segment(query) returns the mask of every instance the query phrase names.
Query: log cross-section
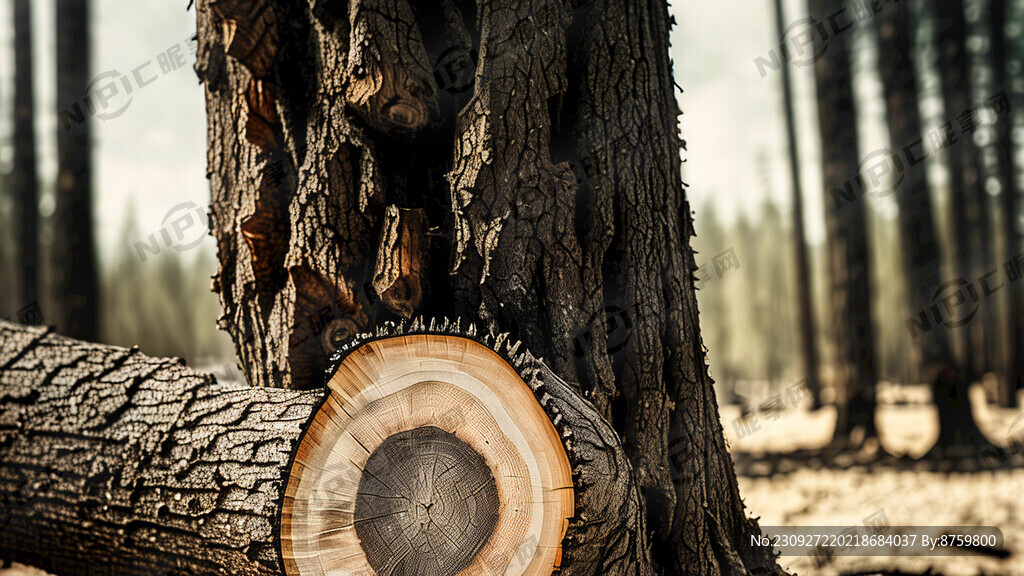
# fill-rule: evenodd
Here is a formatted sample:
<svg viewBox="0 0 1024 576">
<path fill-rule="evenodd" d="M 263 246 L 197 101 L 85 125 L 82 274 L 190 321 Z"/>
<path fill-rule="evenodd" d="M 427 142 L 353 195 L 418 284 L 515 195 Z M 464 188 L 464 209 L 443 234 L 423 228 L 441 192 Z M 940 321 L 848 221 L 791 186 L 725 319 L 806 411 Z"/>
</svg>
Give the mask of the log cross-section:
<svg viewBox="0 0 1024 576">
<path fill-rule="evenodd" d="M 283 553 L 289 574 L 307 576 L 335 574 L 396 576 L 408 574 L 439 576 L 507 574 L 548 576 L 560 565 L 562 541 L 574 512 L 573 487 L 568 457 L 555 427 L 529 388 L 512 367 L 493 350 L 464 337 L 438 334 L 414 334 L 372 341 L 344 357 L 328 384 L 332 392 L 301 444 L 289 480 L 281 532 Z"/>
</svg>

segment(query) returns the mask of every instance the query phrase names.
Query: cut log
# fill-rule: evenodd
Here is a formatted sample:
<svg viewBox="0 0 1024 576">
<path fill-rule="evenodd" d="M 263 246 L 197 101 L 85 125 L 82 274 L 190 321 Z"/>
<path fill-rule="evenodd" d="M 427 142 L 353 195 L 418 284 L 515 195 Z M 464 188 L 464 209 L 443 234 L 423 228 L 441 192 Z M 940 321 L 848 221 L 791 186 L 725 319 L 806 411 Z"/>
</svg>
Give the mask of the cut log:
<svg viewBox="0 0 1024 576">
<path fill-rule="evenodd" d="M 274 539 L 287 468 L 301 433 L 324 398 L 325 393 L 219 386 L 212 377 L 189 369 L 178 360 L 149 358 L 134 350 L 84 343 L 55 335 L 44 328 L 26 328 L 0 322 L 0 558 L 33 565 L 55 574 L 91 575 L 218 574 L 256 575 L 281 574 L 280 554 Z"/>
<path fill-rule="evenodd" d="M 285 502 L 281 536 L 288 573 L 301 575 L 354 574 L 393 576 L 408 574 L 505 574 L 508 567 L 524 575 L 550 574 L 559 564 L 561 542 L 573 513 L 573 490 L 568 459 L 557 432 L 525 383 L 494 351 L 468 339 L 442 335 L 413 335 L 370 342 L 343 360 L 329 382 L 332 393 L 299 447 Z"/>
<path fill-rule="evenodd" d="M 174 360 L 148 358 L 134 350 L 77 342 L 41 330 L 0 323 L 0 558 L 39 566 L 55 574 L 115 574 L 122 576 L 163 574 L 418 575 L 428 576 L 590 574 L 651 574 L 639 489 L 617 435 L 595 410 L 543 364 L 502 337 L 477 336 L 472 326 L 463 333 L 457 324 L 416 322 L 379 331 L 342 348 L 326 390 L 300 391 L 224 386 Z"/>
</svg>

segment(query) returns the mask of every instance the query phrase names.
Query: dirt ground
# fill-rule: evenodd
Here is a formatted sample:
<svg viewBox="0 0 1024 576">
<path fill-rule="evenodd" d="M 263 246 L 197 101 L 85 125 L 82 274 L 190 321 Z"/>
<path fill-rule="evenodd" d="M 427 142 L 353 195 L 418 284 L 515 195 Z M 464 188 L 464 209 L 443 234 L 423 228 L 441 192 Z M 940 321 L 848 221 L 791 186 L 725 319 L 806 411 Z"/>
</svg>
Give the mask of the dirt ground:
<svg viewBox="0 0 1024 576">
<path fill-rule="evenodd" d="M 882 467 L 869 470 L 854 467 L 846 470 L 797 468 L 794 472 L 766 477 L 740 476 L 740 488 L 751 515 L 760 516 L 761 526 L 862 526 L 866 518 L 881 511 L 890 526 L 997 526 L 1002 531 L 1010 557 L 1001 559 L 972 555 L 941 557 L 835 557 L 834 562 L 819 569 L 809 557 L 783 557 L 780 563 L 794 573 L 826 576 L 899 570 L 911 574 L 935 573 L 950 576 L 998 575 L 1024 575 L 1024 468 L 947 473 Z M 733 451 L 737 458 L 747 455 L 820 447 L 829 441 L 836 414 L 829 408 L 816 412 L 791 407 L 772 413 L 756 412 L 743 420 L 739 406 L 722 406 L 722 420 Z M 883 447 L 891 454 L 917 457 L 927 452 L 938 436 L 937 416 L 933 407 L 916 402 L 927 398 L 927 391 L 912 391 L 890 401 L 911 403 L 880 406 L 878 420 Z M 998 409 L 984 404 L 984 392 L 976 386 L 971 392 L 977 422 L 991 441 L 1002 446 L 1012 445 L 1013 439 L 1024 439 L 1024 422 L 1020 412 Z"/>
<path fill-rule="evenodd" d="M 912 574 L 942 574 L 946 576 L 1024 575 L 1024 468 L 947 472 L 884 467 L 836 469 L 797 467 L 785 474 L 740 476 L 740 488 L 751 515 L 760 517 L 761 526 L 861 526 L 870 516 L 882 514 L 891 526 L 997 526 L 1002 530 L 1010 557 L 1002 559 L 973 555 L 942 557 L 838 557 L 824 567 L 818 567 L 807 557 L 784 557 L 779 560 L 791 573 L 828 576 L 901 571 Z M 810 413 L 804 406 L 784 402 L 769 412 L 755 410 L 743 419 L 740 406 L 722 406 L 722 422 L 736 458 L 756 461 L 761 453 L 821 447 L 829 441 L 836 414 L 828 408 Z M 926 452 L 938 436 L 937 419 L 934 408 L 922 403 L 928 393 L 911 389 L 901 391 L 879 408 L 878 419 L 882 444 L 891 455 L 916 457 Z M 1024 418 L 1021 413 L 985 406 L 982 389 L 976 388 L 971 391 L 977 421 L 991 441 L 1006 446 L 1015 438 L 1024 440 Z M 0 576 L 46 576 L 45 572 L 17 566 L 0 572 Z"/>
</svg>

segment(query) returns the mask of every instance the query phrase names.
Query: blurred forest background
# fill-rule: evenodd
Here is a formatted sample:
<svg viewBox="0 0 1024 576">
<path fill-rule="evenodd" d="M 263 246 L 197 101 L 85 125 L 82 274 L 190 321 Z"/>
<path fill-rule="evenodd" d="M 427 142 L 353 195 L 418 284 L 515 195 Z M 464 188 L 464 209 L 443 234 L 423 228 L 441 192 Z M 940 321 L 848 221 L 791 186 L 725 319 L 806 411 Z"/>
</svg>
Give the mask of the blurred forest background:
<svg viewBox="0 0 1024 576">
<path fill-rule="evenodd" d="M 172 235 L 174 247 L 166 245 L 160 231 L 183 210 L 183 202 L 206 209 L 210 196 L 205 173 L 205 126 L 203 93 L 193 70 L 195 15 L 184 2 L 139 3 L 115 0 L 87 1 L 89 36 L 78 40 L 89 56 L 86 78 L 94 91 L 106 95 L 89 109 L 80 88 L 60 95 L 58 84 L 58 44 L 56 3 L 6 0 L 0 6 L 0 223 L 0 316 L 14 319 L 35 301 L 41 320 L 68 331 L 69 290 L 59 271 L 70 266 L 61 236 L 67 225 L 58 186 L 61 139 L 69 149 L 84 144 L 82 126 L 87 123 L 91 165 L 91 215 L 99 296 L 96 307 L 97 340 L 128 346 L 138 345 L 149 354 L 180 356 L 200 365 L 234 365 L 231 341 L 215 327 L 220 305 L 210 290 L 210 277 L 216 270 L 214 243 L 210 237 L 187 249 Z M 34 154 L 38 204 L 38 290 L 34 296 L 25 296 L 19 260 L 25 222 L 16 189 L 18 145 L 25 149 L 25 130 L 34 130 Z M 16 51 L 31 49 L 30 73 L 20 76 L 22 94 L 30 91 L 29 123 L 19 131 L 15 101 L 18 93 Z M 13 19 L 19 2 L 30 15 L 31 27 L 17 28 Z M 202 235 L 199 219 L 187 232 L 190 241 Z M 154 250 L 149 235 L 157 234 L 160 250 Z M 151 248 L 139 252 L 139 241 Z M 84 123 L 76 105 L 85 109 Z"/>
</svg>

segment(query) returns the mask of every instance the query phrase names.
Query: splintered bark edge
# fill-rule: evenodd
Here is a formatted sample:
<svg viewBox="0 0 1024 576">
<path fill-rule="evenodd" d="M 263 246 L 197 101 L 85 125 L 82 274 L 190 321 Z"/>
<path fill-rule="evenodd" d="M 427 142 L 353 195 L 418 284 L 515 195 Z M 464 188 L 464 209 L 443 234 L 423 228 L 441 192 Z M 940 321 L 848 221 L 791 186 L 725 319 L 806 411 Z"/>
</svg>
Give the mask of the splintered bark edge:
<svg viewBox="0 0 1024 576">
<path fill-rule="evenodd" d="M 613 428 L 575 389 L 506 334 L 479 333 L 475 325 L 456 321 L 418 319 L 379 326 L 374 333 L 362 334 L 337 352 L 330 385 L 341 404 L 363 410 L 395 411 L 405 417 L 410 410 L 435 411 L 434 424 L 446 431 L 456 431 L 456 424 L 466 423 L 459 435 L 489 451 L 479 440 L 487 434 L 471 408 L 475 389 L 481 396 L 496 395 L 502 399 L 486 418 L 537 431 L 538 437 L 530 438 L 530 449 L 518 452 L 526 460 L 534 457 L 551 475 L 543 484 L 555 506 L 543 511 L 545 528 L 532 539 L 529 532 L 520 540 L 503 541 L 505 555 L 492 549 L 488 561 L 475 564 L 481 571 L 468 570 L 459 574 L 535 574 L 641 576 L 653 575 L 642 496 L 631 465 Z M 443 380 L 456 381 L 466 395 L 443 405 L 436 390 L 422 390 Z M 326 459 L 329 451 L 318 445 L 324 433 L 307 446 L 305 438 L 296 461 Z M 385 368 L 406 362 L 415 373 L 415 383 L 403 382 Z M 374 452 L 370 446 L 351 440 L 346 451 L 335 451 L 334 458 Z M 405 392 L 425 405 L 412 407 L 408 400 L 399 399 L 388 409 L 382 401 L 366 403 L 367 398 L 387 399 Z M 294 474 L 287 491 L 310 500 L 311 496 Z M 558 549 L 552 557 L 532 548 Z M 336 404 L 329 398 L 323 409 L 329 411 Z M 281 532 L 286 557 L 288 536 Z M 489 464 L 496 464 L 489 454 L 484 455 Z M 401 361 L 384 362 L 407 354 Z M 561 526 L 557 532 L 552 530 L 556 522 Z M 356 419 L 346 414 L 340 420 Z M 373 432 L 364 426 L 364 436 Z"/>
</svg>

